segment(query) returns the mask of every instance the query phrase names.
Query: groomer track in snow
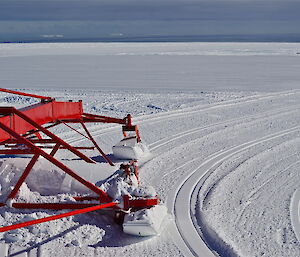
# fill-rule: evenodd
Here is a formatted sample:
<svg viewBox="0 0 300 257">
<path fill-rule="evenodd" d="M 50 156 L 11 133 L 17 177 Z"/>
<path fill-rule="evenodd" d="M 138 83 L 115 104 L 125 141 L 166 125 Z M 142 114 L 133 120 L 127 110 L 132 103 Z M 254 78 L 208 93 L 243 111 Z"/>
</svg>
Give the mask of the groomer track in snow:
<svg viewBox="0 0 300 257">
<path fill-rule="evenodd" d="M 70 247 L 66 247 L 68 234 L 72 233 L 72 229 L 65 233 L 59 232 L 58 236 L 38 244 L 35 240 L 36 235 L 27 229 L 28 237 L 23 245 L 21 239 L 4 247 L 11 253 L 25 253 L 30 252 L 31 256 L 47 256 L 57 253 L 63 256 L 72 253 L 77 256 L 84 254 L 110 256 L 113 252 L 127 256 L 138 254 L 184 255 L 210 256 L 213 251 L 231 256 L 259 255 L 263 252 L 279 253 L 287 252 L 291 256 L 296 256 L 299 251 L 297 241 L 289 214 L 292 196 L 298 187 L 300 179 L 297 172 L 297 164 L 299 160 L 299 150 L 298 143 L 300 118 L 298 114 L 300 107 L 299 101 L 300 91 L 286 91 L 274 93 L 247 94 L 207 104 L 201 102 L 175 110 L 137 117 L 134 122 L 139 124 L 144 138 L 145 138 L 154 157 L 140 167 L 141 180 L 153 185 L 157 192 L 166 203 L 173 217 L 166 225 L 160 236 L 144 240 L 138 240 L 122 235 L 115 226 L 106 227 L 107 221 L 100 217 L 99 227 L 106 232 L 98 241 L 98 247 L 90 247 L 83 241 L 79 243 L 81 247 L 76 247 L 76 242 Z M 118 127 L 107 125 L 96 125 L 89 128 L 96 140 L 106 145 L 119 140 L 117 133 Z M 73 133 L 58 131 L 65 140 L 79 145 L 86 141 Z M 65 162 L 84 170 L 85 166 L 78 166 L 79 162 L 71 159 L 65 152 Z M 102 160 L 97 165 L 97 174 L 107 166 Z M 115 243 L 111 245 L 105 237 L 115 235 Z M 26 244 L 36 242 L 34 248 Z M 107 142 L 102 138 L 111 138 Z M 75 221 L 64 221 L 70 223 Z"/>
<path fill-rule="evenodd" d="M 299 48 L 299 43 L 127 43 L 15 44 L 2 44 L 0 51 L 0 68 L 1 87 L 14 88 L 21 85 L 27 92 L 38 95 L 49 95 L 60 101 L 83 100 L 83 108 L 87 113 L 123 118 L 130 112 L 134 118 L 133 123 L 139 125 L 143 140 L 149 147 L 154 157 L 140 162 L 139 174 L 142 186 L 152 185 L 159 196 L 168 207 L 171 217 L 159 236 L 141 239 L 124 234 L 120 226 L 115 224 L 111 215 L 97 212 L 65 218 L 1 234 L 0 256 L 32 257 L 66 256 L 208 256 L 213 253 L 228 256 L 251 256 L 298 257 L 300 252 L 299 245 L 299 128 Z M 43 197 L 50 201 L 59 200 L 67 203 L 75 193 L 86 194 L 86 189 L 40 158 L 22 186 L 19 196 L 28 202 Z M 116 166 L 109 166 L 99 152 L 80 149 L 85 155 L 96 163 L 92 165 L 81 161 L 69 152 L 59 151 L 55 156 L 65 165 L 93 184 L 104 187 L 108 177 L 116 171 Z M 122 140 L 120 126 L 113 124 L 87 124 L 88 130 L 104 152 L 118 167 L 122 163 L 114 158 L 111 147 Z M 26 154 L 17 158 L 1 158 L 0 163 L 0 174 L 1 195 L 10 189 L 11 173 L 20 176 L 29 160 Z M 48 217 L 58 212 L 43 210 L 36 212 L 0 208 L 0 224 L 7 225 Z M 49 129 L 70 145 L 81 148 L 90 141 L 67 128 L 54 127 Z M 32 97 L 0 94 L 0 105 L 20 108 L 37 103 Z"/>
</svg>

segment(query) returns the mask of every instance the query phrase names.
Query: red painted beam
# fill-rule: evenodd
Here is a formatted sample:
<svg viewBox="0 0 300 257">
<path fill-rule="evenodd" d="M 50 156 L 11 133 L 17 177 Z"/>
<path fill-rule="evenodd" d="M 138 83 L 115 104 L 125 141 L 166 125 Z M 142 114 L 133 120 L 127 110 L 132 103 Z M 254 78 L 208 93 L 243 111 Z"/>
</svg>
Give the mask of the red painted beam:
<svg viewBox="0 0 300 257">
<path fill-rule="evenodd" d="M 75 149 L 82 150 L 93 150 L 96 148 L 92 146 L 88 147 L 85 147 L 83 146 L 81 147 L 74 147 Z M 54 147 L 50 146 L 38 146 L 42 149 L 51 149 Z M 68 148 L 64 147 L 60 146 L 59 149 L 66 149 Z"/>
<path fill-rule="evenodd" d="M 35 134 L 40 132 L 40 130 L 36 129 L 34 130 L 28 131 L 24 134 L 22 135 L 25 137 L 29 137 L 30 135 Z M 44 127 L 46 129 L 47 129 L 51 128 L 60 124 L 60 122 L 58 121 L 56 122 Z"/>
<path fill-rule="evenodd" d="M 129 195 L 125 195 L 123 196 L 124 206 L 124 210 L 128 210 L 131 208 L 144 208 L 153 206 L 158 204 L 159 203 L 159 199 L 158 198 L 146 199 L 148 198 L 136 199 L 130 199 L 130 197 Z"/>
<path fill-rule="evenodd" d="M 32 150 L 28 149 L 24 150 L 20 149 L 1 149 L 0 152 L 0 154 L 11 155 L 26 154 L 33 154 L 34 152 Z"/>
<path fill-rule="evenodd" d="M 94 161 L 76 149 L 67 143 L 63 140 L 58 137 L 48 130 L 44 128 L 39 124 L 26 115 L 22 112 L 14 108 L 13 112 L 18 116 L 33 126 L 38 129 L 49 137 L 53 140 L 54 140 L 61 145 L 65 147 L 70 151 L 87 162 L 90 163 L 95 163 L 95 161 Z"/>
<path fill-rule="evenodd" d="M 85 200 L 89 201 L 96 200 L 100 200 L 99 197 L 91 196 L 80 196 L 76 197 L 72 197 L 77 201 L 87 201 Z"/>
<path fill-rule="evenodd" d="M 43 143 L 45 144 L 56 143 L 56 141 L 52 139 L 36 139 L 26 138 L 29 140 L 33 143 L 37 143 L 41 144 Z M 5 141 L 0 143 L 1 145 L 4 144 L 13 144 L 20 143 L 15 139 L 9 139 Z"/>
<path fill-rule="evenodd" d="M 127 124 L 127 117 L 123 119 L 116 118 L 104 116 L 96 115 L 95 114 L 83 113 L 83 122 L 84 120 L 84 119 L 91 120 L 93 120 L 97 122 L 108 123 L 125 124 L 123 125 Z"/>
<path fill-rule="evenodd" d="M 0 128 L 7 132 L 9 134 L 16 139 L 21 143 L 26 145 L 36 153 L 41 155 L 46 159 L 55 165 L 60 168 L 65 172 L 94 192 L 100 196 L 101 196 L 101 200 L 104 202 L 110 202 L 111 200 L 110 196 L 90 182 L 86 180 L 77 174 L 65 165 L 56 159 L 52 156 L 33 144 L 27 139 L 23 137 L 11 129 L 0 122 Z"/>
<path fill-rule="evenodd" d="M 43 209 L 52 210 L 77 209 L 83 209 L 85 208 L 99 205 L 99 203 L 92 204 L 72 203 L 13 203 L 12 206 L 13 208 L 24 209 Z M 99 197 L 98 200 L 100 201 Z"/>
<path fill-rule="evenodd" d="M 72 127 L 66 123 L 62 121 L 60 122 L 62 123 L 72 130 L 84 137 L 89 140 L 91 139 L 79 131 Z M 83 121 L 80 120 L 77 122 L 81 123 Z"/>
<path fill-rule="evenodd" d="M 18 111 L 28 117 L 40 126 L 49 123 L 56 123 L 62 119 L 66 120 L 71 119 L 81 119 L 83 111 L 82 102 L 59 102 L 53 101 L 33 105 L 23 108 Z M 35 131 L 36 133 L 39 129 L 31 123 L 26 121 L 20 117 L 16 115 L 15 116 L 16 110 L 14 107 L 0 107 L 0 114 L 6 116 L 0 117 L 0 122 L 13 129 L 19 134 L 25 134 L 28 132 Z M 0 141 L 4 141 L 10 138 L 9 135 L 1 131 L 0 132 Z"/>
<path fill-rule="evenodd" d="M 81 122 L 81 124 L 88 136 L 96 148 L 105 160 L 112 166 L 114 166 L 113 162 L 109 159 L 99 146 L 92 136 L 87 128 L 83 122 Z"/>
<path fill-rule="evenodd" d="M 42 99 L 47 100 L 53 100 L 53 98 L 49 97 L 42 96 L 33 94 L 26 93 L 12 90 L 4 89 L 5 88 L 0 88 L 0 91 L 13 94 L 25 96 L 30 97 Z"/>
<path fill-rule="evenodd" d="M 54 147 L 50 153 L 51 156 L 54 156 L 59 149 L 60 148 L 60 144 L 58 142 Z"/>
<path fill-rule="evenodd" d="M 10 199 L 14 198 L 17 194 L 21 186 L 29 174 L 34 165 L 37 161 L 40 155 L 39 154 L 35 154 L 30 161 L 22 174 L 15 186 L 9 195 L 7 199 L 7 200 Z"/>
<path fill-rule="evenodd" d="M 115 201 L 110 203 L 104 204 L 90 207 L 65 213 L 51 216 L 39 219 L 29 221 L 21 223 L 15 224 L 9 226 L 3 227 L 0 228 L 0 232 L 3 232 L 12 230 L 37 224 L 46 222 L 67 217 L 89 212 L 101 209 L 112 207 L 116 205 Z"/>
<path fill-rule="evenodd" d="M 159 202 L 160 201 L 156 198 L 152 198 L 154 199 L 141 199 L 129 200 L 129 206 L 130 208 L 134 207 L 139 208 L 143 208 L 153 206 L 158 204 Z"/>
</svg>

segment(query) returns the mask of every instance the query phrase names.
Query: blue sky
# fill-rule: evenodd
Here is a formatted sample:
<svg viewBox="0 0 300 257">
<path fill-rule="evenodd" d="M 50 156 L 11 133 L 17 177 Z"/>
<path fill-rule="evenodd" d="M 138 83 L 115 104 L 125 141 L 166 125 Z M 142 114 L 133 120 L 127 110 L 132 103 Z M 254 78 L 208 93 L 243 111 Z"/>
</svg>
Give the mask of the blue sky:
<svg viewBox="0 0 300 257">
<path fill-rule="evenodd" d="M 0 5 L 0 41 L 63 40 L 107 39 L 116 40 L 140 38 L 181 37 L 218 36 L 247 35 L 258 35 L 263 38 L 267 38 L 273 35 L 279 35 L 287 40 L 293 35 L 300 35 L 300 0 L 229 0 L 154 0 L 150 1 L 142 0 L 91 0 L 1 0 Z"/>
</svg>

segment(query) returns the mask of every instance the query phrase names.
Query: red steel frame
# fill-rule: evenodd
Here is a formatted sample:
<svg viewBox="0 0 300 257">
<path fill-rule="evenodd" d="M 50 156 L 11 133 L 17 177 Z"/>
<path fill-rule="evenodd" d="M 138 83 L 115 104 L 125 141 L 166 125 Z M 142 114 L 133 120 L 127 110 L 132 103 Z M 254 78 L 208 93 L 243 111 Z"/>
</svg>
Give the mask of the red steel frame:
<svg viewBox="0 0 300 257">
<path fill-rule="evenodd" d="M 65 217 L 72 216 L 97 210 L 107 208 L 112 207 L 116 205 L 116 203 L 112 202 L 110 203 L 99 205 L 93 206 L 82 209 L 77 210 L 61 214 L 55 215 L 48 217 L 43 218 L 29 221 L 11 225 L 10 226 L 2 227 L 0 228 L 0 232 L 3 232 L 12 230 L 28 226 L 45 222 L 63 218 Z"/>
<path fill-rule="evenodd" d="M 33 221 L 13 225 L 6 227 L 0 228 L 1 232 L 69 216 L 105 208 L 113 208 L 120 209 L 108 194 L 80 176 L 54 157 L 55 153 L 60 149 L 66 149 L 70 151 L 80 158 L 89 163 L 95 163 L 94 161 L 78 150 L 81 149 L 92 149 L 96 148 L 106 161 L 113 166 L 113 162 L 106 156 L 92 136 L 85 124 L 86 123 L 115 123 L 124 125 L 122 128 L 125 138 L 128 131 L 134 131 L 136 134 L 137 142 L 140 142 L 140 137 L 137 125 L 133 125 L 130 113 L 123 119 L 121 119 L 84 113 L 81 101 L 77 102 L 58 102 L 53 98 L 31 94 L 0 88 L 0 91 L 24 96 L 33 97 L 41 99 L 40 103 L 18 110 L 13 107 L 0 107 L 0 144 L 6 148 L 0 150 L 0 154 L 32 154 L 33 156 L 19 179 L 7 198 L 5 203 L 0 203 L 0 207 L 8 205 L 14 208 L 29 209 L 50 209 L 54 210 L 71 209 L 80 209 L 78 210 Z M 98 200 L 99 204 L 90 203 L 9 203 L 16 197 L 21 186 L 24 182 L 40 156 L 42 156 L 91 190 L 97 196 L 77 197 L 73 198 L 78 201 L 91 200 Z M 48 130 L 48 129 L 60 124 L 64 124 L 89 140 L 93 143 L 94 147 L 74 147 L 69 144 Z M 158 199 L 136 199 L 132 200 L 125 196 L 124 199 L 124 210 L 131 208 L 139 208 L 152 206 L 158 204 Z M 85 135 L 69 125 L 69 123 L 76 123 L 81 124 L 86 134 Z M 42 149 L 45 148 L 52 148 L 50 155 Z M 45 135 L 49 138 L 43 138 L 40 133 Z M 138 171 L 136 165 L 136 175 L 138 178 Z M 49 144 L 55 144 L 50 147 Z"/>
<path fill-rule="evenodd" d="M 0 91 L 8 93 L 10 93 L 18 95 L 26 96 L 30 97 L 37 98 L 44 100 L 50 100 L 54 98 L 48 97 L 32 94 L 26 93 L 18 91 L 11 90 L 3 88 L 0 88 Z"/>
</svg>

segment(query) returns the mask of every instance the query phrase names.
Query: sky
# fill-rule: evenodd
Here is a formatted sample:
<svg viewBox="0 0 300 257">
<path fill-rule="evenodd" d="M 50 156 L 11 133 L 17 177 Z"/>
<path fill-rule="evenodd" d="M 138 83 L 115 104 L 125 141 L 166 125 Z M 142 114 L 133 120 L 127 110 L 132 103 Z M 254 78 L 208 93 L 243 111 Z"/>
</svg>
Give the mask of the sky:
<svg viewBox="0 0 300 257">
<path fill-rule="evenodd" d="M 153 41 L 200 41 L 204 40 L 221 41 L 249 40 L 260 41 L 300 41 L 300 0 L 171 0 L 74 0 L 0 0 L 0 42 L 10 42 L 19 41 L 23 42 L 40 41 Z"/>
</svg>

